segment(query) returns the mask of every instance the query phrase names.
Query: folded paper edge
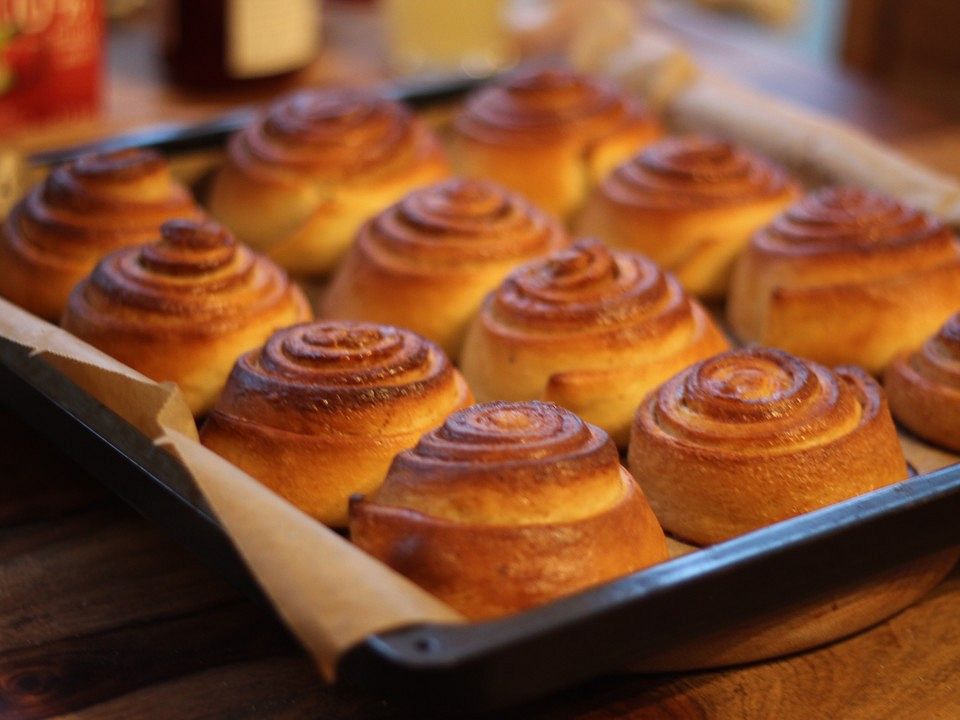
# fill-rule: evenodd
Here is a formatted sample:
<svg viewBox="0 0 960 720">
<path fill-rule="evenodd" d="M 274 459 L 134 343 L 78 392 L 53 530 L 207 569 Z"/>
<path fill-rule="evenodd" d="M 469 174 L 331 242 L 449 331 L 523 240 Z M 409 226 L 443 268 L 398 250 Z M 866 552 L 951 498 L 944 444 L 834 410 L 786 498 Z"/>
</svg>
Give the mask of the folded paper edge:
<svg viewBox="0 0 960 720">
<path fill-rule="evenodd" d="M 753 89 L 720 73 L 704 71 L 681 45 L 658 30 L 641 26 L 626 42 L 617 34 L 608 45 L 597 39 L 602 16 L 593 14 L 585 2 L 581 22 L 567 49 L 570 63 L 582 70 L 598 72 L 615 79 L 683 130 L 717 134 L 748 146 L 799 172 L 814 170 L 825 182 L 859 185 L 897 197 L 935 215 L 954 227 L 960 227 L 960 184 L 949 175 L 937 173 L 846 122 Z"/>
<path fill-rule="evenodd" d="M 338 658 L 369 635 L 418 623 L 462 623 L 463 618 L 439 600 L 379 562 L 191 438 L 171 429 L 157 443 L 169 443 L 191 472 L 215 514 L 230 531 L 230 538 L 285 622 L 313 656 L 327 680 L 334 680 Z"/>
<path fill-rule="evenodd" d="M 180 391 L 174 384 L 155 382 L 55 326 L 0 298 L 0 335 L 25 348 L 40 361 L 49 363 L 156 443 L 169 445 L 188 471 L 253 574 L 290 629 L 312 655 L 325 678 L 333 680 L 339 657 L 367 636 L 406 625 L 429 622 L 456 623 L 464 620 L 453 610 L 293 506 L 224 459 L 199 444 L 195 422 Z"/>
</svg>

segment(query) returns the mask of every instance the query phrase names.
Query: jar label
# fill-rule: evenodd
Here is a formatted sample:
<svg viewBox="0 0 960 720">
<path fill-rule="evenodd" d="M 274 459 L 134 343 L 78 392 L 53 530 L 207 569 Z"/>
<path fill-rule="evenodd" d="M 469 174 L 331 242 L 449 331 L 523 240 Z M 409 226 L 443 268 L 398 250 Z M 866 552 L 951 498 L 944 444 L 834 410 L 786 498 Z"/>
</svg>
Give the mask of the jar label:
<svg viewBox="0 0 960 720">
<path fill-rule="evenodd" d="M 307 65 L 317 52 L 319 29 L 319 0 L 229 0 L 226 9 L 226 63 L 228 75 L 238 79 L 268 76 L 299 69 Z"/>
</svg>

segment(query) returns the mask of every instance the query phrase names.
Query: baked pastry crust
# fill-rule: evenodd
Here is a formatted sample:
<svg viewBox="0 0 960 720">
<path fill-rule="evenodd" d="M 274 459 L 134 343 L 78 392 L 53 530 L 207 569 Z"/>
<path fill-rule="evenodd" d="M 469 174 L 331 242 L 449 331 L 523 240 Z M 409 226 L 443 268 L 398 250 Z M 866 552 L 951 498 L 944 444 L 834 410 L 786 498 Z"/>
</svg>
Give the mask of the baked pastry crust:
<svg viewBox="0 0 960 720">
<path fill-rule="evenodd" d="M 328 526 L 346 526 L 349 495 L 372 492 L 380 485 L 395 454 L 413 446 L 423 434 L 439 426 L 449 414 L 470 404 L 473 398 L 465 382 L 438 346 L 406 330 L 367 323 L 323 321 L 292 326 L 275 332 L 264 346 L 239 357 L 223 392 L 201 430 L 201 442 Z"/>
<path fill-rule="evenodd" d="M 917 350 L 899 355 L 888 367 L 884 376 L 884 385 L 889 398 L 891 410 L 896 419 L 922 438 L 960 453 L 960 313 L 956 313 L 930 338 Z"/>
<path fill-rule="evenodd" d="M 162 225 L 159 242 L 115 251 L 99 262 L 91 275 L 79 283 L 70 296 L 62 324 L 66 330 L 154 380 L 177 382 L 195 416 L 204 413 L 217 397 L 238 355 L 261 344 L 275 329 L 310 318 L 310 309 L 303 294 L 277 265 L 240 244 L 222 227 L 210 221 L 175 220 Z"/>
<path fill-rule="evenodd" d="M 701 305 L 686 294 L 676 279 L 637 253 L 610 250 L 597 240 L 583 240 L 546 258 L 533 261 L 514 271 L 486 300 L 469 327 L 460 363 L 479 401 L 541 399 L 555 402 L 608 432 L 619 446 L 626 447 L 635 410 L 649 391 L 690 364 L 727 349 L 729 343 Z"/>
<path fill-rule="evenodd" d="M 897 353 L 917 347 L 960 307 L 960 241 L 943 223 L 931 216 L 884 195 L 856 188 L 829 188 L 808 195 L 755 235 L 736 267 L 727 307 L 728 322 L 739 339 L 775 346 L 826 364 L 855 363 L 878 375 Z"/>
<path fill-rule="evenodd" d="M 784 170 L 762 157 L 728 142 L 700 136 L 672 137 L 651 145 L 613 169 L 591 195 L 576 226 L 578 235 L 594 235 L 614 247 L 633 250 L 646 255 L 677 276 L 687 290 L 704 298 L 719 299 L 726 292 L 734 260 L 750 240 L 751 235 L 796 199 L 800 192 Z"/>
<path fill-rule="evenodd" d="M 701 362 L 678 374 L 649 395 L 636 414 L 627 462 L 668 533 L 698 545 L 711 544 L 905 479 L 909 474 L 884 394 L 878 383 L 857 367 L 843 367 L 833 370 L 774 349 L 754 348 L 729 351 Z"/>
<path fill-rule="evenodd" d="M 530 402 L 478 404 L 451 416 L 441 428 L 425 436 L 416 447 L 397 456 L 382 487 L 370 497 L 351 502 L 351 538 L 358 546 L 408 577 L 471 619 L 491 618 L 519 611 L 668 559 L 664 536 L 639 487 L 620 465 L 616 449 L 604 432 L 553 404 Z"/>
<path fill-rule="evenodd" d="M 454 155 L 459 172 L 470 177 L 493 179 L 522 194 L 538 205 L 563 218 L 568 218 L 581 207 L 587 193 L 614 165 L 661 135 L 660 125 L 640 104 L 604 81 L 563 70 L 552 69 L 524 73 L 482 88 L 467 99 L 464 108 L 455 120 L 453 131 Z"/>
<path fill-rule="evenodd" d="M 327 274 L 344 252 L 363 221 L 415 188 L 449 175 L 448 163 L 433 132 L 404 106 L 357 89 L 325 89 L 295 92 L 273 103 L 264 115 L 229 140 L 227 161 L 213 181 L 208 204 L 212 214 L 232 229 L 238 239 L 267 254 L 290 271 L 308 274 Z"/>
<path fill-rule="evenodd" d="M 453 179 L 419 189 L 369 220 L 360 231 L 355 242 L 335 274 L 320 308 L 323 318 L 359 319 L 407 327 L 439 344 L 452 359 L 457 359 L 467 324 L 487 294 L 517 265 L 567 245 L 570 241 L 558 221 L 505 188 L 488 181 Z"/>
<path fill-rule="evenodd" d="M 201 214 L 187 190 L 172 179 L 167 163 L 158 153 L 147 150 L 125 150 L 116 152 L 88 155 L 56 168 L 17 203 L 0 226 L 0 294 L 27 310 L 45 319 L 58 321 L 74 286 L 91 272 L 101 258 L 117 249 L 150 241 L 155 237 L 164 221 L 176 218 L 199 218 Z"/>
</svg>

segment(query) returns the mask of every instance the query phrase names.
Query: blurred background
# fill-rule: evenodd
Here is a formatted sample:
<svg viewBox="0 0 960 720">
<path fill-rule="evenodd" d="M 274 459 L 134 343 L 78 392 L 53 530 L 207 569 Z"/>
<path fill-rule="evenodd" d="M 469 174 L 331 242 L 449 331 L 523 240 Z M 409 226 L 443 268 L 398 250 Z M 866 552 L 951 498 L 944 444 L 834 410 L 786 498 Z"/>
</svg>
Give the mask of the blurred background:
<svg viewBox="0 0 960 720">
<path fill-rule="evenodd" d="M 174 119 L 197 117 L 225 104 L 260 100 L 294 84 L 333 81 L 373 81 L 383 77 L 455 70 L 479 74 L 510 65 L 523 55 L 556 53 L 579 24 L 600 14 L 626 18 L 618 27 L 640 22 L 669 29 L 701 55 L 762 89 L 776 93 L 783 63 L 853 72 L 917 105 L 930 104 L 952 119 L 960 116 L 960 44 L 956 40 L 960 3 L 925 0 L 0 0 L 0 137 L 15 138 L 27 128 L 32 138 L 43 125 L 85 118 L 107 122 L 106 129 L 157 119 L 157 108 L 169 106 Z"/>
</svg>

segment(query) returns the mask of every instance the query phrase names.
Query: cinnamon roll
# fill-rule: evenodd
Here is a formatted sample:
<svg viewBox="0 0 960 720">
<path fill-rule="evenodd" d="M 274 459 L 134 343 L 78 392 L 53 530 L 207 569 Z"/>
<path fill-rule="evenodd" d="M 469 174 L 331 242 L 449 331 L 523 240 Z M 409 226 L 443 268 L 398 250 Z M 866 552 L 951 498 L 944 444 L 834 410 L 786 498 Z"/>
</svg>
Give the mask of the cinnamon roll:
<svg viewBox="0 0 960 720">
<path fill-rule="evenodd" d="M 694 544 L 710 544 L 907 478 L 908 471 L 883 391 L 875 380 L 857 367 L 828 368 L 773 349 L 733 350 L 703 361 L 679 373 L 651 393 L 636 412 L 627 462 L 667 531 Z"/>
<path fill-rule="evenodd" d="M 659 125 L 644 108 L 604 81 L 579 75 L 569 71 L 552 69 L 521 74 L 485 87 L 468 98 L 453 127 L 454 152 L 459 171 L 466 176 L 493 179 L 515 190 L 549 211 L 565 218 L 579 210 L 588 191 L 616 164 L 662 134 Z"/>
<path fill-rule="evenodd" d="M 642 252 L 676 275 L 687 290 L 704 298 L 719 299 L 725 294 L 734 260 L 756 230 L 767 223 L 798 196 L 798 190 L 785 171 L 768 160 L 730 143 L 703 136 L 672 137 L 650 146 L 615 168 L 592 193 L 577 226 L 578 234 L 595 235 L 612 246 Z"/>
<path fill-rule="evenodd" d="M 361 319 L 407 327 L 439 344 L 455 360 L 467 325 L 486 293 L 493 289 L 518 264 L 549 253 L 570 242 L 558 222 L 517 195 L 491 182 L 453 179 L 415 191 L 367 222 L 334 276 L 321 308 L 322 316 L 330 318 Z"/>
<path fill-rule="evenodd" d="M 451 415 L 442 427 L 424 436 L 415 448 L 397 455 L 382 487 L 369 497 L 350 502 L 350 537 L 362 549 L 394 568 L 469 618 L 484 619 L 519 611 L 668 559 L 664 535 L 641 490 L 621 465 L 614 445 L 603 431 L 551 403 L 483 403 Z"/>
<path fill-rule="evenodd" d="M 461 357 L 462 369 L 480 401 L 546 399 L 565 407 L 607 431 L 619 446 L 627 447 L 633 414 L 646 393 L 688 365 L 728 348 L 727 341 L 700 304 L 688 297 L 674 277 L 661 271 L 653 262 L 635 253 L 612 251 L 597 240 L 586 240 L 541 260 L 536 260 L 516 270 L 486 300 L 469 328 Z"/>
<path fill-rule="evenodd" d="M 62 324 L 71 333 L 156 381 L 173 381 L 179 385 L 195 415 L 206 411 L 218 395 L 237 356 L 261 344 L 275 329 L 311 317 L 304 295 L 275 264 L 236 242 L 226 230 L 213 222 L 177 220 L 163 224 L 158 242 L 118 251 L 101 260 L 90 276 L 79 283 L 70 296 Z"/>
<path fill-rule="evenodd" d="M 155 238 L 162 223 L 173 218 L 197 218 L 201 215 L 188 191 L 172 179 L 168 165 L 158 153 L 146 150 L 126 150 L 110 153 L 88 155 L 56 168 L 41 182 L 33 187 L 11 211 L 0 227 L 0 294 L 27 310 L 48 320 L 59 320 L 72 288 L 91 271 L 99 259 L 119 248 L 141 244 Z"/>
<path fill-rule="evenodd" d="M 413 446 L 423 434 L 439 426 L 449 414 L 473 402 L 467 384 L 436 345 L 404 329 L 367 323 L 324 321 L 297 325 L 275 332 L 263 347 L 240 356 L 221 396 L 201 430 L 201 442 L 308 513 L 328 525 L 346 526 L 348 497 L 355 492 L 371 492 L 380 485 L 395 454 Z"/>
<path fill-rule="evenodd" d="M 227 162 L 213 182 L 209 199 L 210 212 L 234 231 L 238 239 L 264 252 L 286 268 L 299 273 L 322 274 L 331 270 L 364 220 L 417 187 L 447 176 L 448 166 L 434 134 L 405 107 L 359 90 L 325 89 L 296 92 L 277 101 L 259 118 L 229 141 Z"/>
<path fill-rule="evenodd" d="M 960 453 L 960 313 L 956 313 L 930 338 L 916 351 L 901 354 L 888 366 L 884 376 L 884 382 L 893 415 L 900 422 L 922 438 Z"/>
<path fill-rule="evenodd" d="M 775 346 L 826 364 L 855 363 L 878 375 L 897 353 L 916 348 L 960 307 L 960 243 L 954 233 L 937 219 L 892 198 L 870 191 L 852 188 L 830 188 L 807 195 L 756 235 L 737 265 L 726 310 L 730 326 L 741 339 Z"/>
</svg>

